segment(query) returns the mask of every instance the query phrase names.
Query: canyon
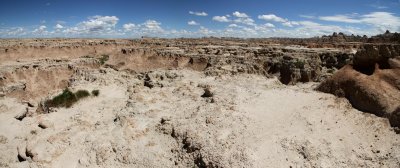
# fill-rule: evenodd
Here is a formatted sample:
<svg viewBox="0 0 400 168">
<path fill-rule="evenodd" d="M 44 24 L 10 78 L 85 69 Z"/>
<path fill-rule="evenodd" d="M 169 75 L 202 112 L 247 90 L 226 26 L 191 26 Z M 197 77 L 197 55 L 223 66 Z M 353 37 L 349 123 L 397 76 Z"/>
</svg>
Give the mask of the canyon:
<svg viewBox="0 0 400 168">
<path fill-rule="evenodd" d="M 299 39 L 281 38 L 257 39 L 223 38 L 210 37 L 193 39 L 187 38 L 166 39 L 158 38 L 124 39 L 0 39 L 0 167 L 277 167 L 371 167 L 397 167 L 400 163 L 400 142 L 399 138 L 400 114 L 400 37 L 398 33 L 387 33 L 371 37 L 351 36 L 336 33 L 318 38 Z M 66 88 L 74 92 L 84 90 L 93 93 L 78 100 L 70 107 L 51 107 L 48 102 L 64 92 Z"/>
</svg>

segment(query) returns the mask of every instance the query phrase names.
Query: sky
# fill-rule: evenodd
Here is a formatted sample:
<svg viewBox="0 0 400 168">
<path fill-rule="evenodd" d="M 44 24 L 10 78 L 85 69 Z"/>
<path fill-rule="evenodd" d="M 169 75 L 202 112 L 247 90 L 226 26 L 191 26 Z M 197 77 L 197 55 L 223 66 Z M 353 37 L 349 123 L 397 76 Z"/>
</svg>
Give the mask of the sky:
<svg viewBox="0 0 400 168">
<path fill-rule="evenodd" d="M 342 32 L 346 34 L 363 35 L 375 35 L 387 31 L 400 32 L 400 0 L 278 0 L 135 0 L 1 0 L 0 5 L 0 38 L 50 38 L 55 37 L 80 38 L 139 38 L 143 36 L 168 38 L 189 37 L 203 37 L 207 36 L 255 38 L 260 37 L 311 37 L 331 34 L 335 32 Z"/>
</svg>

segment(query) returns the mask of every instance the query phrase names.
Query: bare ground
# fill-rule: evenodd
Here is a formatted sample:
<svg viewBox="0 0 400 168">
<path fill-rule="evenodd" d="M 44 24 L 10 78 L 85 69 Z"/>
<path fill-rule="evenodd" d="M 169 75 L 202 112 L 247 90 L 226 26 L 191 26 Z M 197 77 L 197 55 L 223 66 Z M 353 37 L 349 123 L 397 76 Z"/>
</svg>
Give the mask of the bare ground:
<svg viewBox="0 0 400 168">
<path fill-rule="evenodd" d="M 8 97 L 0 97 L 0 167 L 278 167 L 397 167 L 400 163 L 400 148 L 399 137 L 389 125 L 388 120 L 353 109 L 347 100 L 312 90 L 316 87 L 315 83 L 300 84 L 295 86 L 286 86 L 281 84 L 278 79 L 246 74 L 233 75 L 207 76 L 203 73 L 189 70 L 159 70 L 140 75 L 133 75 L 124 71 L 117 71 L 107 68 L 93 71 L 87 75 L 75 77 L 71 85 L 72 90 L 85 89 L 89 90 L 100 89 L 99 97 L 87 97 L 68 109 L 60 108 L 51 113 L 24 117 L 28 107 L 16 99 Z"/>
</svg>

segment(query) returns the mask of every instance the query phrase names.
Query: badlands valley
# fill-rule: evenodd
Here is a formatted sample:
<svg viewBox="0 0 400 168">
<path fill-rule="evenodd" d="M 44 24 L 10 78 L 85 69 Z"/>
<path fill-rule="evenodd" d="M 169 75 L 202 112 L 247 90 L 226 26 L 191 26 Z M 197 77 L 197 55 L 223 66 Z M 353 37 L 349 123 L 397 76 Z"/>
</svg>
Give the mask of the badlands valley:
<svg viewBox="0 0 400 168">
<path fill-rule="evenodd" d="M 400 68 L 400 34 L 387 32 L 380 35 L 369 37 L 352 36 L 339 33 L 317 38 L 301 39 L 278 38 L 260 39 L 217 38 L 181 39 L 160 39 L 156 38 L 122 39 L 0 39 L 0 167 L 181 167 L 398 167 L 400 163 Z"/>
</svg>

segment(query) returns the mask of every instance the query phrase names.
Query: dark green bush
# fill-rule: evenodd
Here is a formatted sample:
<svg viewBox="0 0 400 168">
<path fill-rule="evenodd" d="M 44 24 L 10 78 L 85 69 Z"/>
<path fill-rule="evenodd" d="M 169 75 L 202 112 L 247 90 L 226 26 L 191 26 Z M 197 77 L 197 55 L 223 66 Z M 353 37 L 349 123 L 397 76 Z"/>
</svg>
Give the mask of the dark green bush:
<svg viewBox="0 0 400 168">
<path fill-rule="evenodd" d="M 99 90 L 94 90 L 91 92 L 93 96 L 98 96 L 99 94 Z"/>
<path fill-rule="evenodd" d="M 86 90 L 79 90 L 75 93 L 71 92 L 67 87 L 62 93 L 49 100 L 48 99 L 45 103 L 47 107 L 64 107 L 68 108 L 70 107 L 80 99 L 85 98 L 83 97 L 87 97 L 91 94 Z"/>
<path fill-rule="evenodd" d="M 78 90 L 75 94 L 75 95 L 77 98 L 78 99 L 90 96 L 90 93 L 86 90 Z"/>
<path fill-rule="evenodd" d="M 97 59 L 99 60 L 101 65 L 104 65 L 106 61 L 110 60 L 109 59 L 109 55 L 103 55 L 99 58 Z"/>
<path fill-rule="evenodd" d="M 72 92 L 67 88 L 60 94 L 54 97 L 53 99 L 49 100 L 46 101 L 46 105 L 49 107 L 67 107 L 67 108 L 72 106 L 73 104 L 73 103 L 77 102 L 77 98 L 73 92 Z"/>
</svg>

